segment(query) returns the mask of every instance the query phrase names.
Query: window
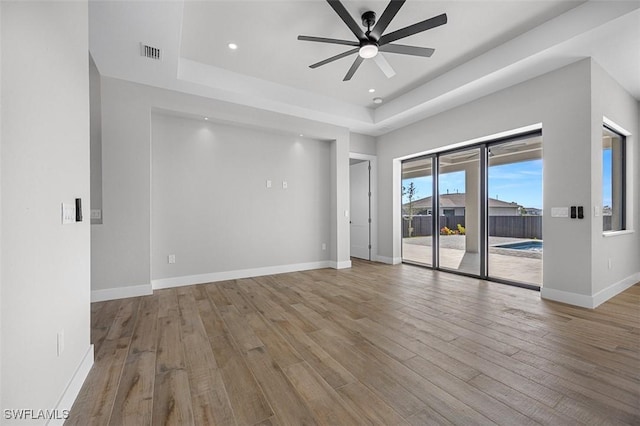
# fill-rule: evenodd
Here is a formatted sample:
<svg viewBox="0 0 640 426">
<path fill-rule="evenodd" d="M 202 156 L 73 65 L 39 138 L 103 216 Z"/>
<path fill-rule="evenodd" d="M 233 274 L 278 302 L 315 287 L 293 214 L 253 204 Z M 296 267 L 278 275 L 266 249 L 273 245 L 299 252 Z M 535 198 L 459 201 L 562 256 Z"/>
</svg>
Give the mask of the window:
<svg viewBox="0 0 640 426">
<path fill-rule="evenodd" d="M 626 175 L 625 166 L 626 162 L 625 149 L 625 137 L 607 126 L 603 126 L 602 153 L 603 164 L 602 195 L 602 200 L 603 232 L 625 230 L 626 181 Z"/>
</svg>

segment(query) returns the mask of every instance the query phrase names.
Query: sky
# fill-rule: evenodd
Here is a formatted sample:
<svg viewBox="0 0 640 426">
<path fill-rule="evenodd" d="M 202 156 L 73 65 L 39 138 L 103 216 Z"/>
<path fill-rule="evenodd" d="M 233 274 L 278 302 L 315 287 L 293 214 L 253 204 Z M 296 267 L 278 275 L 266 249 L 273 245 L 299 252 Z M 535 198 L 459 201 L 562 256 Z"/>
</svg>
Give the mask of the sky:
<svg viewBox="0 0 640 426">
<path fill-rule="evenodd" d="M 612 149 L 603 149 L 603 206 L 607 206 L 611 207 L 612 205 Z"/>
<path fill-rule="evenodd" d="M 542 159 L 489 167 L 489 197 L 508 202 L 515 202 L 524 207 L 531 208 L 542 208 Z M 441 194 L 452 193 L 465 193 L 465 180 L 464 171 L 440 175 L 439 188 Z M 432 181 L 430 176 L 403 180 L 403 186 L 407 187 L 412 181 L 417 189 L 414 199 L 424 198 L 432 195 L 431 190 Z M 408 201 L 406 195 L 403 199 L 403 203 Z"/>
</svg>

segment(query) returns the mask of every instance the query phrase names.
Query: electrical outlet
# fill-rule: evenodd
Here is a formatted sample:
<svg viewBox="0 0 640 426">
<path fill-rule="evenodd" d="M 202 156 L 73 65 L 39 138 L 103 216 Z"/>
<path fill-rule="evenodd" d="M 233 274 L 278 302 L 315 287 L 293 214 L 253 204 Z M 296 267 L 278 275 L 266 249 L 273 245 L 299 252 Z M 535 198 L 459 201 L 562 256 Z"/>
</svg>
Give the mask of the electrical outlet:
<svg viewBox="0 0 640 426">
<path fill-rule="evenodd" d="M 57 334 L 57 357 L 61 356 L 64 350 L 64 331 L 62 328 Z"/>
<path fill-rule="evenodd" d="M 176 258 L 175 254 L 171 254 L 169 255 L 167 260 L 169 264 L 175 264 L 176 262 Z"/>
<path fill-rule="evenodd" d="M 326 250 L 326 243 L 322 243 L 321 248 L 323 251 Z"/>
<path fill-rule="evenodd" d="M 101 209 L 91 209 L 90 214 L 90 219 L 94 219 L 97 220 L 101 219 Z"/>
<path fill-rule="evenodd" d="M 270 180 L 266 180 L 266 188 L 271 188 L 272 186 L 272 181 Z"/>
<path fill-rule="evenodd" d="M 282 183 L 282 187 L 283 189 L 287 189 L 288 187 L 288 183 L 287 181 L 283 181 Z"/>
</svg>

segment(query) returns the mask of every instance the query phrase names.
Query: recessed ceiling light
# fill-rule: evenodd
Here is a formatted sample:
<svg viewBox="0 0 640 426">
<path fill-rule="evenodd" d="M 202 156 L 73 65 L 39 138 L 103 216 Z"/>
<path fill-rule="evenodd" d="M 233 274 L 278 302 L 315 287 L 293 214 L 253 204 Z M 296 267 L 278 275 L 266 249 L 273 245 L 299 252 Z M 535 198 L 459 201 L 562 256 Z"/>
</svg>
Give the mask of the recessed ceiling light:
<svg viewBox="0 0 640 426">
<path fill-rule="evenodd" d="M 381 104 L 383 101 L 383 99 L 379 97 L 375 97 L 377 98 L 373 98 L 373 102 L 376 104 Z"/>
<path fill-rule="evenodd" d="M 371 93 L 375 93 L 373 92 L 377 91 L 373 88 L 372 88 L 368 90 L 370 94 Z"/>
<path fill-rule="evenodd" d="M 204 120 L 207 121 L 208 119 L 208 117 L 204 117 Z"/>
<path fill-rule="evenodd" d="M 236 50 L 238 47 L 238 45 L 234 43 L 229 43 L 228 46 L 228 48 L 232 50 Z"/>
<path fill-rule="evenodd" d="M 299 134 L 299 137 L 304 137 L 304 134 L 300 133 L 302 134 Z"/>
</svg>

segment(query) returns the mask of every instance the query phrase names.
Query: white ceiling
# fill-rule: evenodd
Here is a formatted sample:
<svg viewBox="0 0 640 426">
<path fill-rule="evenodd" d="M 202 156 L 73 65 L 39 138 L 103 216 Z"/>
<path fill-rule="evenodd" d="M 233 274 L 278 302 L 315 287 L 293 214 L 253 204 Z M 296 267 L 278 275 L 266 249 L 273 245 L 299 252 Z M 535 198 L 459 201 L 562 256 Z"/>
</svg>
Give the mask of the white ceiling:
<svg viewBox="0 0 640 426">
<path fill-rule="evenodd" d="M 539 75 L 590 55 L 636 98 L 640 100 L 640 1 L 587 2 L 560 0 L 527 1 L 513 0 L 434 1 L 408 0 L 386 31 L 392 31 L 442 13 L 449 17 L 446 25 L 404 39 L 396 43 L 436 48 L 431 59 L 384 53 L 397 74 L 388 80 L 371 60 L 366 60 L 349 83 L 341 81 L 356 56 L 354 55 L 313 70 L 307 66 L 351 48 L 343 46 L 297 41 L 297 35 L 306 35 L 354 40 L 354 36 L 327 3 L 319 0 L 277 1 L 190 1 L 90 1 L 90 50 L 102 75 L 109 76 L 256 107 L 347 127 L 354 131 L 376 135 Z M 388 1 L 343 1 L 358 23 L 362 12 L 372 10 L 380 16 Z M 140 56 L 140 42 L 162 48 L 163 61 L 156 62 Z M 384 97 L 384 103 L 375 109 L 372 100 L 376 96 Z M 240 47 L 233 52 L 226 46 L 231 41 Z"/>
</svg>

